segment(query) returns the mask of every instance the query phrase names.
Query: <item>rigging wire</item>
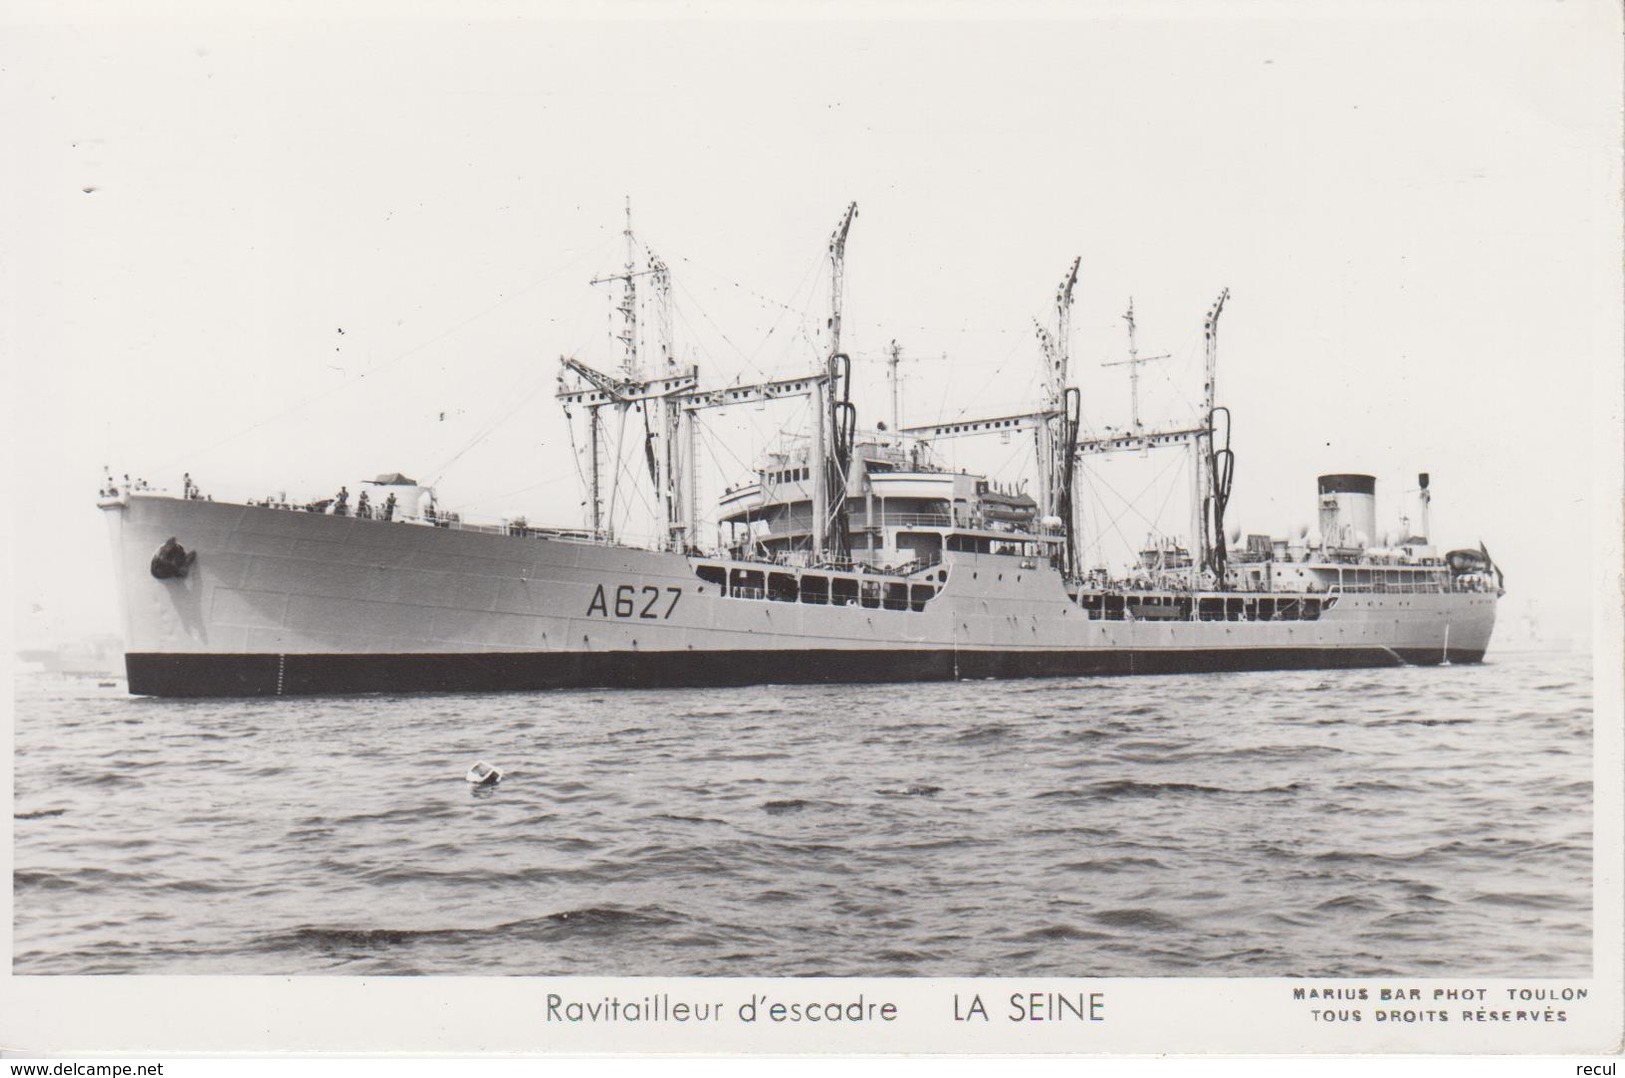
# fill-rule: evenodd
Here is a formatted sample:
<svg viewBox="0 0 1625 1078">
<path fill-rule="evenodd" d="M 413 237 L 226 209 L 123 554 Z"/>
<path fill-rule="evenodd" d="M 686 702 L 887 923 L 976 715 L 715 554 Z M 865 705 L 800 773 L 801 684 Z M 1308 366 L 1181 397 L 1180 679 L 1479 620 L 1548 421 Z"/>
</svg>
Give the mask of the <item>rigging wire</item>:
<svg viewBox="0 0 1625 1078">
<path fill-rule="evenodd" d="M 784 313 L 778 314 L 765 333 L 748 354 L 723 331 L 705 309 L 698 304 L 686 282 L 678 281 L 677 284 L 715 331 L 739 357 L 748 366 L 765 382 L 772 377 L 760 358 L 768 343 L 784 322 Z M 807 332 L 810 316 L 810 308 L 815 298 L 809 285 L 820 268 L 827 263 L 827 255 L 822 255 L 811 262 L 793 296 L 799 296 L 805 289 L 809 295 L 806 303 L 800 311 L 781 302 L 763 297 L 785 312 L 800 315 L 799 327 L 815 356 L 819 353 L 819 347 Z M 743 291 L 752 291 L 736 284 Z"/>
<path fill-rule="evenodd" d="M 767 381 L 768 375 L 758 360 L 762 351 L 783 323 L 785 313 L 798 315 L 802 321 L 800 328 L 805 331 L 810 306 L 814 298 L 810 286 L 820 268 L 827 263 L 827 254 L 821 253 L 812 259 L 792 294 L 790 304 L 744 285 L 686 255 L 676 254 L 673 259 L 780 310 L 774 321 L 752 351 L 748 354 L 724 334 L 707 312 L 695 301 L 694 305 L 723 339 L 731 347 Z M 672 283 L 683 290 L 690 300 L 694 301 L 694 293 L 685 280 L 675 276 Z M 805 292 L 809 293 L 807 301 L 799 309 L 793 302 Z M 813 352 L 818 352 L 817 345 L 812 344 Z M 684 315 L 684 323 L 693 328 Z"/>
<path fill-rule="evenodd" d="M 617 487 L 620 478 L 624 478 L 633 494 L 641 505 L 634 505 L 631 498 L 625 498 L 623 502 L 620 526 L 616 528 L 616 536 L 625 537 L 629 532 L 634 510 L 640 508 L 648 516 L 644 518 L 652 523 L 658 521 L 659 511 L 640 481 L 641 470 L 634 466 L 634 460 L 618 450 L 622 447 L 618 443 L 617 450 Z M 641 456 L 637 460 L 641 463 Z"/>
<path fill-rule="evenodd" d="M 717 453 L 718 444 L 748 472 L 749 470 L 727 444 L 714 437 L 712 433 L 701 425 L 697 425 L 698 441 L 705 449 L 718 475 L 728 474 L 729 470 Z M 719 513 L 713 512 L 705 515 L 705 522 L 714 530 L 720 528 Z M 720 533 L 718 537 L 720 543 Z"/>
<path fill-rule="evenodd" d="M 381 363 L 343 380 L 338 384 L 306 397 L 290 406 L 246 427 L 242 427 L 206 446 L 189 450 L 157 466 L 154 470 L 161 471 L 188 459 L 203 455 L 276 422 L 298 413 L 315 404 L 353 387 L 372 375 L 383 373 L 409 357 L 416 355 L 454 335 L 469 325 L 487 316 L 562 274 L 590 255 L 596 253 L 597 248 L 588 248 L 548 272 L 477 312 L 457 322 L 442 332 L 402 351 Z"/>
<path fill-rule="evenodd" d="M 1152 533 L 1160 537 L 1166 536 L 1157 522 L 1171 497 L 1174 487 L 1170 484 L 1169 490 L 1157 512 L 1157 519 L 1148 518 L 1138 507 L 1138 503 L 1152 487 L 1161 482 L 1170 470 L 1184 458 L 1177 454 L 1170 454 L 1168 462 L 1142 488 L 1138 494 L 1131 498 L 1124 496 L 1098 472 L 1081 471 L 1084 481 L 1090 488 L 1091 496 L 1095 504 L 1101 508 L 1100 516 L 1105 516 L 1105 500 L 1099 496 L 1096 487 L 1103 487 L 1116 498 L 1122 508 L 1106 522 L 1105 528 L 1109 528 L 1130 550 L 1134 549 L 1133 542 L 1118 528 L 1118 522 L 1130 513 L 1139 517 L 1150 529 Z M 1105 530 L 1097 528 L 1097 536 L 1092 546 L 1099 550 L 1103 547 L 1103 541 L 1099 533 Z"/>
<path fill-rule="evenodd" d="M 628 407 L 620 406 L 615 409 L 616 427 L 612 457 L 614 464 L 608 499 L 608 513 L 613 531 L 615 523 L 614 517 L 620 494 L 620 481 L 625 465 L 623 452 L 627 420 Z"/>
<path fill-rule="evenodd" d="M 792 298 L 800 296 L 805 289 L 807 298 L 799 310 L 786 306 L 785 311 L 798 315 L 797 327 L 815 355 L 819 355 L 819 348 L 807 331 L 811 321 L 811 307 L 816 298 L 812 285 L 819 270 L 829 263 L 827 255 L 821 255 L 810 261 L 801 281 L 792 294 Z M 777 331 L 784 320 L 784 315 L 780 314 L 758 344 L 751 358 L 755 359 L 766 347 L 773 334 Z"/>
<path fill-rule="evenodd" d="M 591 498 L 591 493 L 585 473 L 582 466 L 583 451 L 576 441 L 573 417 L 566 408 L 565 423 L 571 446 L 571 455 L 577 472 L 578 492 L 584 496 L 579 506 L 586 509 L 586 501 Z M 584 515 L 583 524 L 590 526 L 590 511 Z M 589 415 L 588 422 L 588 433 L 591 434 L 591 420 Z"/>
<path fill-rule="evenodd" d="M 695 269 L 711 275 L 722 282 L 751 295 L 767 303 L 792 313 L 800 313 L 795 307 L 768 296 L 738 282 L 730 280 L 722 274 L 709 268 L 689 257 L 682 255 L 677 255 L 674 260 L 684 263 Z"/>
<path fill-rule="evenodd" d="M 755 470 L 753 465 L 737 454 L 727 442 L 720 439 L 713 438 L 714 444 L 719 445 L 734 460 L 738 470 L 748 474 Z M 712 438 L 710 433 L 702 425 L 700 429 L 703 437 Z M 713 449 L 713 460 L 720 468 L 723 463 L 720 459 L 715 457 L 715 452 Z"/>
<path fill-rule="evenodd" d="M 1014 470 L 1013 466 L 1019 458 L 1027 457 L 1033 450 L 1033 445 L 1029 439 L 1017 438 L 1012 438 L 1014 445 L 1011 452 L 1002 465 L 990 474 L 1006 474 Z M 1027 477 L 1024 467 L 1021 471 L 1021 477 L 1024 481 Z"/>
<path fill-rule="evenodd" d="M 568 480 L 568 475 L 561 473 L 523 487 L 488 496 L 476 501 L 466 501 L 447 508 L 460 512 L 485 509 L 492 503 L 500 503 L 507 499 L 539 489 L 552 486 Z"/>
<path fill-rule="evenodd" d="M 1199 413 L 1201 407 L 1191 396 L 1188 377 L 1183 384 L 1176 380 L 1169 368 L 1173 367 L 1188 374 L 1193 362 L 1197 357 L 1197 344 L 1187 343 L 1184 349 L 1176 357 L 1172 364 L 1160 365 L 1157 372 L 1161 379 L 1161 384 L 1156 387 L 1163 392 L 1154 400 L 1160 410 L 1152 414 L 1168 416 L 1177 413 Z M 1200 386 L 1202 378 L 1198 377 L 1195 385 Z"/>
<path fill-rule="evenodd" d="M 754 368 L 764 381 L 768 376 L 715 322 L 699 303 L 691 290 L 681 280 L 673 279 L 673 287 L 680 290 L 683 294 L 722 340 L 738 355 L 741 360 Z M 682 317 L 685 324 L 694 330 L 685 313 Z"/>
<path fill-rule="evenodd" d="M 988 391 L 1003 373 L 1006 367 L 1021 348 L 1023 341 L 1018 339 L 1012 342 L 1010 347 L 982 385 L 952 419 L 958 419 L 963 417 L 971 406 L 984 398 Z M 1035 371 L 1028 379 L 1029 387 L 1037 375 Z"/>
<path fill-rule="evenodd" d="M 443 463 L 431 470 L 435 475 L 435 479 L 428 485 L 433 486 L 439 483 L 447 470 L 469 451 L 482 442 L 504 424 L 520 409 L 536 397 L 549 384 L 545 379 L 527 393 L 513 402 L 507 410 L 487 421 L 482 427 L 478 429 L 472 439 Z M 522 372 L 515 380 L 515 390 L 524 383 L 526 372 Z M 512 394 L 505 394 L 504 399 L 514 400 Z"/>
</svg>

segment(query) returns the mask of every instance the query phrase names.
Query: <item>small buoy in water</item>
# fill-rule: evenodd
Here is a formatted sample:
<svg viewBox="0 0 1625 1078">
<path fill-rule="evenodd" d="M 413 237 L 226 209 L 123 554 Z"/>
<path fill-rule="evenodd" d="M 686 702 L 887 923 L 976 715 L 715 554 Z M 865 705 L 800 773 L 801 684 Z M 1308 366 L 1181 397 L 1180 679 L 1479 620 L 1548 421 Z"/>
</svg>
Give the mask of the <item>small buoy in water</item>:
<svg viewBox="0 0 1625 1078">
<path fill-rule="evenodd" d="M 477 786 L 493 786 L 500 782 L 503 776 L 501 771 L 483 761 L 479 761 L 468 771 L 465 777 L 470 784 Z"/>
</svg>

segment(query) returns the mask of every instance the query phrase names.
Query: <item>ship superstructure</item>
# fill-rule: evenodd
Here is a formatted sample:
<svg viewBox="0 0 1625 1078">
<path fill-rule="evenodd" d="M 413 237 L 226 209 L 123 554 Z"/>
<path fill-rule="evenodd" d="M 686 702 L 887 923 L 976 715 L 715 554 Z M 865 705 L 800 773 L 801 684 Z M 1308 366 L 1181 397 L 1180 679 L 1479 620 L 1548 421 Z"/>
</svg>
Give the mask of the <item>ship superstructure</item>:
<svg viewBox="0 0 1625 1078">
<path fill-rule="evenodd" d="M 628 218 L 623 272 L 596 281 L 620 286 L 622 364 L 613 374 L 564 356 L 559 401 L 585 428 L 586 518 L 582 526 L 476 525 L 437 511 L 432 492 L 399 474 L 380 476 L 365 514 L 334 505 L 230 504 L 110 486 L 101 502 L 113 530 L 132 693 L 165 695 L 501 690 L 569 687 L 1189 672 L 1479 661 L 1488 645 L 1503 579 L 1485 549 L 1438 552 L 1428 534 L 1428 476 L 1420 477 L 1421 527 L 1380 546 L 1375 525 L 1375 479 L 1359 473 L 1320 476 L 1318 536 L 1226 536 L 1225 517 L 1233 471 L 1228 411 L 1215 402 L 1218 327 L 1227 290 L 1207 313 L 1201 410 L 1195 422 L 1148 428 L 1139 417 L 1139 364 L 1131 303 L 1128 320 L 1133 423 L 1100 436 L 1084 435 L 1079 391 L 1070 384 L 1069 321 L 1079 262 L 1074 261 L 1056 291 L 1053 325 L 1039 326 L 1043 395 L 1032 412 L 903 427 L 894 389 L 891 422 L 862 429 L 852 391 L 852 360 L 841 350 L 842 272 L 855 203 L 830 236 L 829 348 L 820 367 L 796 377 L 706 389 L 695 367 L 680 368 L 670 338 L 670 272 L 656 255 L 639 268 Z M 1182 453 L 1188 459 L 1190 510 L 1186 537 L 1153 536 L 1131 566 L 1084 565 L 1077 471 L 1083 461 L 1118 453 Z M 785 440 L 719 497 L 714 543 L 702 533 L 696 432 L 711 410 L 804 398 L 814 419 L 805 437 Z M 630 546 L 615 533 L 624 469 L 610 459 L 605 431 L 636 412 L 659 531 L 651 547 Z M 1032 486 L 941 465 L 939 442 L 986 435 L 1032 438 Z M 645 371 L 637 293 L 644 281 L 656 300 L 656 371 Z"/>
</svg>

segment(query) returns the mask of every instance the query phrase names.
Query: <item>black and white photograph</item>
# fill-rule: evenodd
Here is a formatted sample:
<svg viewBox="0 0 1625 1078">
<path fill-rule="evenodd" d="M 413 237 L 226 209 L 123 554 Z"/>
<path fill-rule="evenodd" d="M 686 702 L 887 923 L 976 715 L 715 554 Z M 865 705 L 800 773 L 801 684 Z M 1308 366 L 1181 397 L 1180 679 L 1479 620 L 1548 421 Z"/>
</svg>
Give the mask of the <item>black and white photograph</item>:
<svg viewBox="0 0 1625 1078">
<path fill-rule="evenodd" d="M 0 1044 L 16 1052 L 1617 1053 L 1621 1002 L 1621 11 L 1605 2 L 830 5 L 349 3 L 11 6 L 0 17 L 5 386 L 11 407 L 9 972 L 0 981 Z"/>
</svg>

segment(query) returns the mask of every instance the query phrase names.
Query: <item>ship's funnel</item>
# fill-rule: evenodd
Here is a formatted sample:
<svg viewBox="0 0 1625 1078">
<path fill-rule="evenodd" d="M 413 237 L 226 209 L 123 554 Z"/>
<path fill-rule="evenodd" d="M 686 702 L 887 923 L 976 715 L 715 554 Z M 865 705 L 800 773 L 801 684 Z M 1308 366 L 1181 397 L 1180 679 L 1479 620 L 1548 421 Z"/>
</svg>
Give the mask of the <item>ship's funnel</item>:
<svg viewBox="0 0 1625 1078">
<path fill-rule="evenodd" d="M 1353 548 L 1365 546 L 1376 532 L 1375 491 L 1375 478 L 1369 475 L 1353 474 L 1332 474 L 1318 477 L 1320 531 L 1327 546 L 1339 548 Z"/>
<path fill-rule="evenodd" d="M 1428 542 L 1431 536 L 1430 513 L 1431 493 L 1429 489 L 1429 473 L 1420 473 L 1418 477 L 1420 514 L 1421 528 L 1417 538 L 1424 544 Z"/>
</svg>

